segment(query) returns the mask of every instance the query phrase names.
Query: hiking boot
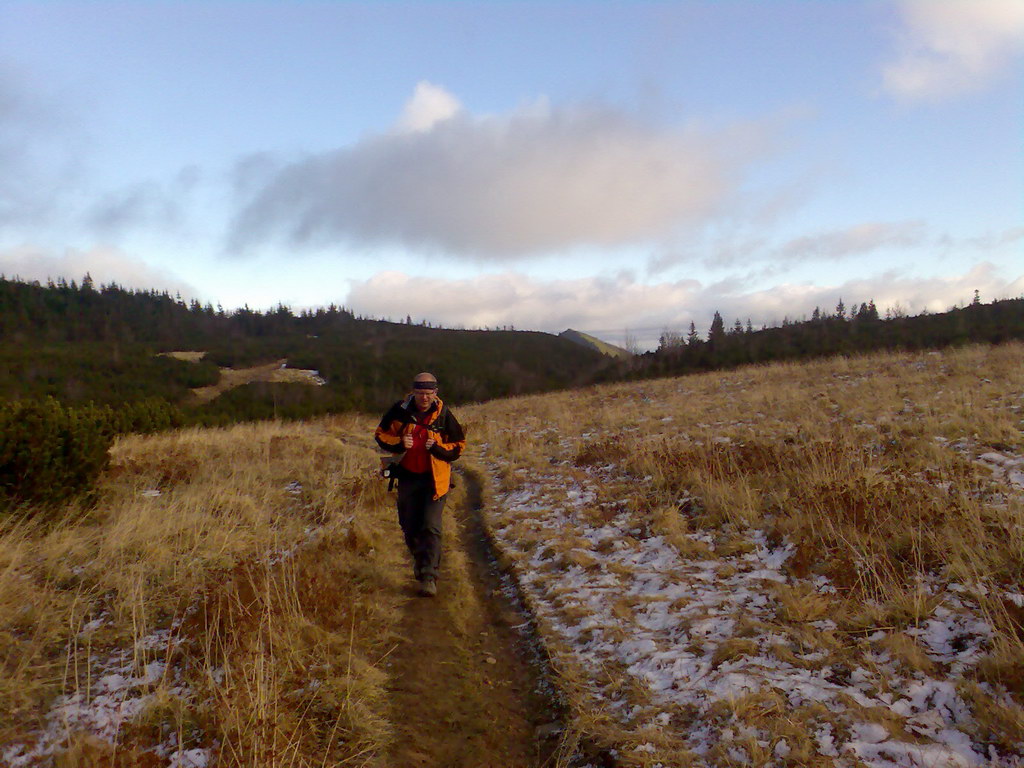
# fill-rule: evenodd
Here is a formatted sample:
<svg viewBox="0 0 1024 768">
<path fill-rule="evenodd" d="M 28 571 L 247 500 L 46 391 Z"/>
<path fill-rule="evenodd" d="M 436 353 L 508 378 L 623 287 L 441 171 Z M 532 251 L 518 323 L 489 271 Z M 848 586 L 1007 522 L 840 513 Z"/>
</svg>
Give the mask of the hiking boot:
<svg viewBox="0 0 1024 768">
<path fill-rule="evenodd" d="M 419 588 L 419 595 L 427 597 L 432 597 L 436 596 L 437 592 L 436 580 L 430 576 L 421 580 Z"/>
</svg>

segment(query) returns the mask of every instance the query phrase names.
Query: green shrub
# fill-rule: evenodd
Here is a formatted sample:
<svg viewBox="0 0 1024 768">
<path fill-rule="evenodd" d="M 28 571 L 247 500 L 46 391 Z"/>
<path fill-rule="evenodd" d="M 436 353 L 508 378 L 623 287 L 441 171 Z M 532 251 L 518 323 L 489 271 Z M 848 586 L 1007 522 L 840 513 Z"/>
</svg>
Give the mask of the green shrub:
<svg viewBox="0 0 1024 768">
<path fill-rule="evenodd" d="M 109 459 L 108 451 L 112 438 L 103 410 L 90 407 L 77 409 L 65 407 L 51 397 L 43 400 L 0 403 L 0 501 L 7 505 L 20 502 L 55 504 L 90 490 Z"/>
<path fill-rule="evenodd" d="M 343 412 L 352 409 L 353 403 L 348 394 L 329 387 L 318 387 L 300 383 L 251 382 L 225 392 L 212 401 L 192 413 L 195 422 L 207 426 L 224 425 L 241 421 L 252 421 L 270 419 L 303 420 L 328 413 Z"/>
<path fill-rule="evenodd" d="M 112 436 L 132 433 L 147 434 L 182 426 L 186 421 L 181 409 L 160 398 L 154 397 L 132 402 L 128 402 L 115 406 L 105 406 L 95 409 L 96 418 L 106 432 Z"/>
</svg>

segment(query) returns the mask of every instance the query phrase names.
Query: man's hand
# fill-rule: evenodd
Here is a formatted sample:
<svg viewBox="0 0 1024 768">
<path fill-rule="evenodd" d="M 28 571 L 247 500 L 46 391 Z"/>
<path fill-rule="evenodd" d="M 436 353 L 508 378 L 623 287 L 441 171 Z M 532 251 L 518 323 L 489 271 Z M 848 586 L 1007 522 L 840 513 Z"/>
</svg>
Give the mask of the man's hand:
<svg viewBox="0 0 1024 768">
<path fill-rule="evenodd" d="M 402 442 L 405 449 L 411 449 L 413 446 L 413 438 L 411 434 L 406 434 L 402 436 Z"/>
<path fill-rule="evenodd" d="M 432 437 L 428 437 L 425 443 L 425 447 L 428 451 L 434 445 L 436 444 L 436 440 Z"/>
</svg>

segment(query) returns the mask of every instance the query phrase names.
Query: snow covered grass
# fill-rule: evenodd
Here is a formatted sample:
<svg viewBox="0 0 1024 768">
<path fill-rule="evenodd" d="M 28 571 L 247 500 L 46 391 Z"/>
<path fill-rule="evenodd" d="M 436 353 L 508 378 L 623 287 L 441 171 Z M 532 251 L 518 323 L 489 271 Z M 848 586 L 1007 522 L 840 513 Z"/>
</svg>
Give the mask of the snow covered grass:
<svg viewBox="0 0 1024 768">
<path fill-rule="evenodd" d="M 338 418 L 307 425 L 266 423 L 219 430 L 190 430 L 117 442 L 96 509 L 71 511 L 61 524 L 47 528 L 9 519 L 0 522 L 0 751 L 3 766 L 126 764 L 201 766 L 215 763 L 304 764 L 361 760 L 380 751 L 388 740 L 387 703 L 377 659 L 386 654 L 389 629 L 397 619 L 398 588 L 381 557 L 368 557 L 369 551 L 400 556 L 389 507 L 378 481 L 368 475 L 374 463 L 370 420 Z"/>
<path fill-rule="evenodd" d="M 1024 461 L 1024 345 L 1009 344 L 911 355 L 893 354 L 763 367 L 484 404 L 466 413 L 480 462 L 490 475 L 489 524 L 533 609 L 572 707 L 579 742 L 611 750 L 620 765 L 810 765 L 955 766 L 1019 764 L 1024 753 L 1024 503 L 1018 476 Z"/>
</svg>

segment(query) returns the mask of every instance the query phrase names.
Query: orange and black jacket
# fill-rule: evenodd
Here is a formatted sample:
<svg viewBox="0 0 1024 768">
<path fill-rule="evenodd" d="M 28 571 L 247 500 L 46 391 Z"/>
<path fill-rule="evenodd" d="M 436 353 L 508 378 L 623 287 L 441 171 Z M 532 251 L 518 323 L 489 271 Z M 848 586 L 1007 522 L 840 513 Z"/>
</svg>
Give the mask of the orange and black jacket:
<svg viewBox="0 0 1024 768">
<path fill-rule="evenodd" d="M 411 396 L 402 401 L 395 403 L 384 415 L 375 432 L 376 443 L 383 449 L 395 453 L 405 452 L 402 439 L 404 434 L 413 434 L 417 426 L 426 428 L 435 439 L 435 443 L 429 450 L 429 468 L 433 476 L 435 489 L 435 500 L 447 493 L 451 485 L 451 463 L 459 458 L 465 446 L 464 430 L 450 410 L 438 398 L 426 414 L 419 414 Z M 405 469 L 409 458 L 408 453 L 399 464 Z"/>
</svg>

